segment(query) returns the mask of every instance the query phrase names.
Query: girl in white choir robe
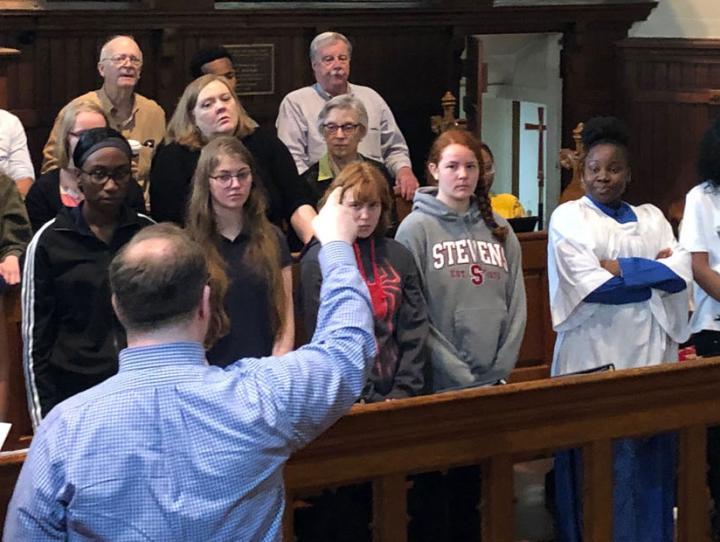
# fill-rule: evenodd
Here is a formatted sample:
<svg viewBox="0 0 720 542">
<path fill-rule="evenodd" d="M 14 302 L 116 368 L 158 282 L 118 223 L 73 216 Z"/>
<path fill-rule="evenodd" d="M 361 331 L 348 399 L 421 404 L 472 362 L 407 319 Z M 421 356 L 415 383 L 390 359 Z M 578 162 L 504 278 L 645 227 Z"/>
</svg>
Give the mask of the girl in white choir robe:
<svg viewBox="0 0 720 542">
<path fill-rule="evenodd" d="M 552 216 L 549 229 L 548 260 L 551 311 L 554 329 L 557 333 L 552 369 L 553 376 L 589 369 L 611 363 L 618 369 L 678 361 L 678 344 L 689 337 L 687 285 L 691 279 L 690 255 L 675 241 L 671 227 L 659 209 L 649 204 L 632 206 L 620 200 L 630 178 L 626 128 L 616 118 L 594 118 L 585 124 L 583 139 L 587 151 L 583 173 L 586 196 L 559 206 Z M 675 445 L 672 435 L 660 435 L 648 438 L 617 440 L 614 452 L 614 542 L 673 542 L 674 465 Z M 582 540 L 582 482 L 579 449 L 556 455 L 557 541 L 578 542 Z"/>
</svg>

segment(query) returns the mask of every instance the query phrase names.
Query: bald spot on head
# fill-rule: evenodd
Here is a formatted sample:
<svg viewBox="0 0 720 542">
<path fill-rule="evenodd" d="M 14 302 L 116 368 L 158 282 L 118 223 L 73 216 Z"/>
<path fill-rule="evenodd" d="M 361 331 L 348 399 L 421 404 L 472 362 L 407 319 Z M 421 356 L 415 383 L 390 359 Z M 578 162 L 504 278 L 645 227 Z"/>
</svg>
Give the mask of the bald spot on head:
<svg viewBox="0 0 720 542">
<path fill-rule="evenodd" d="M 111 261 L 109 273 L 111 288 L 115 298 L 119 317 L 127 329 L 144 331 L 156 329 L 190 319 L 199 305 L 209 276 L 205 256 L 201 247 L 176 225 L 163 223 L 143 228 Z"/>
<path fill-rule="evenodd" d="M 148 265 L 158 265 L 167 262 L 173 258 L 176 252 L 176 246 L 170 239 L 161 237 L 154 237 L 141 240 L 130 245 L 125 253 L 124 258 L 126 264 L 133 265 L 143 262 Z"/>
<path fill-rule="evenodd" d="M 133 54 L 142 60 L 142 53 L 136 41 L 128 36 L 117 36 L 105 43 L 102 48 L 100 54 L 100 59 L 109 58 L 116 54 Z"/>
</svg>

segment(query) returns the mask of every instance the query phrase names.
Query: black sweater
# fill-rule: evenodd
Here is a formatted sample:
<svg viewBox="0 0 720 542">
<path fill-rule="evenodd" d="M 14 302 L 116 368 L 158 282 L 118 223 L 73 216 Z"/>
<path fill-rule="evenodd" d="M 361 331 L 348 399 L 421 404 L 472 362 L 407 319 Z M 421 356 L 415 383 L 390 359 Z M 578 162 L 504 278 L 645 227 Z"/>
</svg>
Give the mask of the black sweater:
<svg viewBox="0 0 720 542">
<path fill-rule="evenodd" d="M 285 222 L 289 223 L 290 218 L 297 208 L 306 204 L 312 205 L 313 199 L 308 187 L 298 176 L 296 167 L 289 152 L 283 143 L 269 130 L 259 128 L 241 140 L 253 156 L 256 168 L 255 185 L 263 188 L 268 204 L 268 220 L 282 228 Z M 159 222 L 170 221 L 183 225 L 185 221 L 187 201 L 191 192 L 191 181 L 201 152 L 177 143 L 162 144 L 155 153 L 150 174 L 150 200 L 152 216 Z"/>
</svg>

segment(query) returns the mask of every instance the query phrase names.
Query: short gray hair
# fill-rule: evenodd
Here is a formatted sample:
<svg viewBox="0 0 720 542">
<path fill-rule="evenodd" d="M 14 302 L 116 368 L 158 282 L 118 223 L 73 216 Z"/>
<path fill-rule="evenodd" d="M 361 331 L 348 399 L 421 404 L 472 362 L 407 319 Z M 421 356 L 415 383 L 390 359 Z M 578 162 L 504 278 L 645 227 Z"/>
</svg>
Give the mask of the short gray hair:
<svg viewBox="0 0 720 542">
<path fill-rule="evenodd" d="M 351 58 L 352 54 L 352 45 L 346 36 L 340 33 L 329 31 L 317 35 L 310 44 L 309 55 L 311 62 L 314 62 L 318 51 L 321 47 L 329 43 L 337 41 L 341 41 L 345 43 L 348 49 L 348 53 Z"/>
<path fill-rule="evenodd" d="M 356 114 L 358 123 L 367 131 L 369 122 L 367 111 L 363 103 L 356 98 L 348 94 L 343 94 L 335 97 L 326 102 L 319 114 L 317 123 L 318 129 L 322 134 L 322 129 L 329 114 L 333 109 L 339 109 L 350 110 Z"/>
</svg>

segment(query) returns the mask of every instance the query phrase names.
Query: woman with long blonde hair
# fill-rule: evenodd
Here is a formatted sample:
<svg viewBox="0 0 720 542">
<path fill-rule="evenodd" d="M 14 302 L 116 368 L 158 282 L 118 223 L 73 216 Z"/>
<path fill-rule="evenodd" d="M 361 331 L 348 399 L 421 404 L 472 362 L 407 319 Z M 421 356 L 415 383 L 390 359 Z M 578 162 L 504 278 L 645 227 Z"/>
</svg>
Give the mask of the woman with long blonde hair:
<svg viewBox="0 0 720 542">
<path fill-rule="evenodd" d="M 240 358 L 283 354 L 292 350 L 294 342 L 294 326 L 290 256 L 283 233 L 267 220 L 265 198 L 257 186 L 261 182 L 256 172 L 252 155 L 236 137 L 219 136 L 203 147 L 192 182 L 192 188 L 185 222 L 189 234 L 205 248 L 210 262 L 211 282 L 216 294 L 214 301 L 215 314 L 211 326 L 211 333 L 228 331 L 207 353 L 210 364 L 225 366 Z"/>
<path fill-rule="evenodd" d="M 153 216 L 158 221 L 184 222 L 186 205 L 191 189 L 190 185 L 202 148 L 217 137 L 232 136 L 241 141 L 253 157 L 260 178 L 256 180 L 257 188 L 263 192 L 267 201 L 267 214 L 269 221 L 280 227 L 291 226 L 301 241 L 306 243 L 312 236 L 311 220 L 315 215 L 312 196 L 306 184 L 301 181 L 289 151 L 271 130 L 262 129 L 250 118 L 224 76 L 208 74 L 193 81 L 186 88 L 169 123 L 165 139 L 155 154 L 151 170 L 150 202 Z"/>
</svg>

